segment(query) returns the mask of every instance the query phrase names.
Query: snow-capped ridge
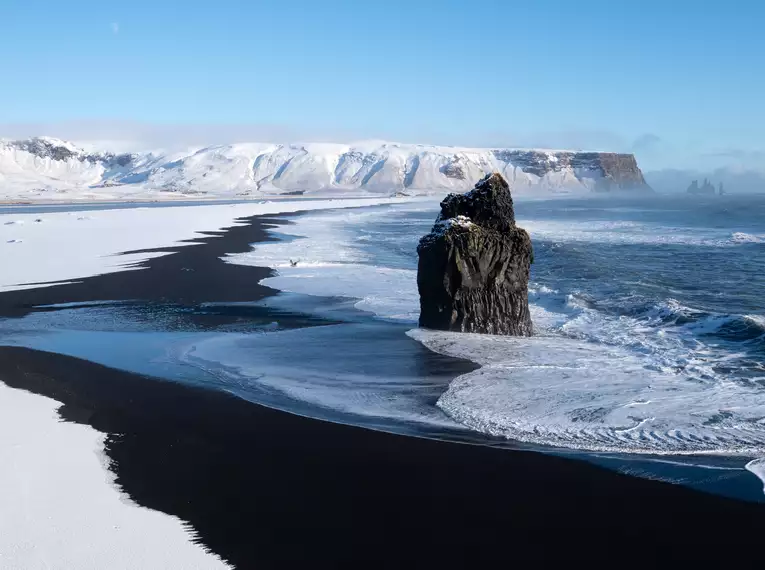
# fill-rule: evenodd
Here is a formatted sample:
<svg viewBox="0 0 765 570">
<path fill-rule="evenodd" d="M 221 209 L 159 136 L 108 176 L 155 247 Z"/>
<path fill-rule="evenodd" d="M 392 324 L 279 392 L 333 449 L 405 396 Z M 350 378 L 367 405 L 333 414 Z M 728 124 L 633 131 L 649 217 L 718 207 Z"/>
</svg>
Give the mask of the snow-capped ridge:
<svg viewBox="0 0 765 570">
<path fill-rule="evenodd" d="M 115 154 L 107 150 L 87 150 L 70 142 L 50 137 L 36 137 L 28 140 L 0 142 L 0 200 L 20 200 L 98 198 L 104 199 L 167 198 L 190 196 L 217 198 L 251 197 L 289 193 L 393 194 L 404 190 L 416 193 L 461 192 L 469 190 L 486 174 L 497 171 L 506 178 L 516 193 L 560 193 L 648 189 L 633 155 L 609 153 L 516 149 L 482 149 L 375 141 L 362 141 L 351 144 L 302 142 L 290 144 L 242 143 L 195 148 L 172 152 L 160 151 Z"/>
</svg>

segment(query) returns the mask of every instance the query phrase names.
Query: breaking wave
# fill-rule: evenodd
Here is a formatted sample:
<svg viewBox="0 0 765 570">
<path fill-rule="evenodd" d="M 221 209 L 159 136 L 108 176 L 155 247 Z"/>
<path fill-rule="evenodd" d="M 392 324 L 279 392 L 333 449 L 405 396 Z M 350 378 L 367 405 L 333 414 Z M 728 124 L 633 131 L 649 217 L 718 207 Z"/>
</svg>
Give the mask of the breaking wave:
<svg viewBox="0 0 765 570">
<path fill-rule="evenodd" d="M 750 234 L 742 232 L 736 232 L 731 235 L 730 241 L 734 243 L 765 243 L 765 234 Z"/>
</svg>

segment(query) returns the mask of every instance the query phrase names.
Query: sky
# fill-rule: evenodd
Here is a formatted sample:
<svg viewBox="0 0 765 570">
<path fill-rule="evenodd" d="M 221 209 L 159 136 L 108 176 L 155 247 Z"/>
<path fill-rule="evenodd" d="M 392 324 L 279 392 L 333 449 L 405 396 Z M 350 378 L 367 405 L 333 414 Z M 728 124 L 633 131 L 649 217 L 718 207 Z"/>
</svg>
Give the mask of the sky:
<svg viewBox="0 0 765 570">
<path fill-rule="evenodd" d="M 683 168 L 728 165 L 765 167 L 765 33 L 765 3 L 757 1 L 611 0 L 382 0 L 182 1 L 0 0 L 0 137 L 27 134 L 110 139 L 125 138 L 203 142 L 353 141 L 367 138 L 463 146 L 525 146 L 634 152 L 648 168 Z"/>
</svg>

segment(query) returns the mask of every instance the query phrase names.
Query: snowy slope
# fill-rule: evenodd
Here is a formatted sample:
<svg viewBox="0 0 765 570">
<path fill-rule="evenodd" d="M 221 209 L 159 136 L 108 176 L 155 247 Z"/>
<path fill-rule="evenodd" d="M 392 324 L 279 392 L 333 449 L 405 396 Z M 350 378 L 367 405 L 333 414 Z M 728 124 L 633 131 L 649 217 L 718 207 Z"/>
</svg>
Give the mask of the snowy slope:
<svg viewBox="0 0 765 570">
<path fill-rule="evenodd" d="M 231 198 L 302 192 L 313 193 L 339 192 L 348 195 L 408 193 L 414 194 L 469 190 L 486 172 L 502 172 L 517 192 L 539 193 L 578 192 L 647 189 L 645 182 L 633 155 L 563 151 L 504 149 L 475 149 L 394 143 L 374 141 L 349 145 L 312 143 L 306 144 L 272 144 L 250 143 L 215 146 L 176 152 L 146 152 L 123 154 L 82 149 L 66 141 L 43 137 L 29 140 L 0 142 L 0 200 L 14 201 L 90 199 L 167 199 L 188 197 Z"/>
</svg>

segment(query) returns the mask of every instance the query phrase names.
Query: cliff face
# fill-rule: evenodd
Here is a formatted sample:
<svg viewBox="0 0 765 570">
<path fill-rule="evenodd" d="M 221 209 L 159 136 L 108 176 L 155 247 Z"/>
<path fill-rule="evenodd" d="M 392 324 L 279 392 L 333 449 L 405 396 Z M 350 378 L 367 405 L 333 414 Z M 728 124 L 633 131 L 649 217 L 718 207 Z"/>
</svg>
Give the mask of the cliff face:
<svg viewBox="0 0 765 570">
<path fill-rule="evenodd" d="M 601 153 L 581 153 L 581 155 L 593 154 L 597 155 L 596 161 L 603 173 L 604 177 L 604 181 L 602 190 L 606 191 L 613 190 L 650 190 L 638 165 L 635 156 L 631 154 Z"/>
<path fill-rule="evenodd" d="M 594 182 L 592 190 L 603 192 L 627 190 L 650 191 L 634 155 L 602 152 L 545 151 L 529 150 L 495 150 L 494 155 L 502 162 L 513 164 L 524 172 L 539 177 L 568 170 L 577 175 L 592 178 Z"/>
</svg>

